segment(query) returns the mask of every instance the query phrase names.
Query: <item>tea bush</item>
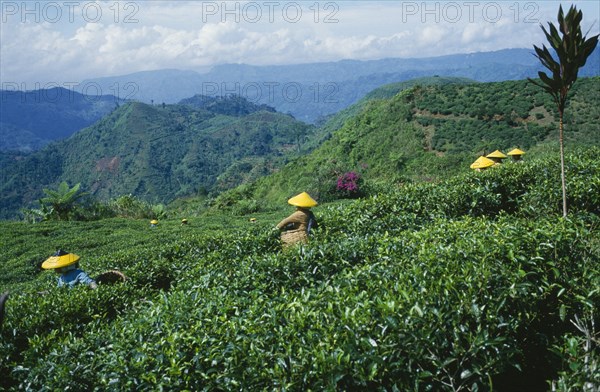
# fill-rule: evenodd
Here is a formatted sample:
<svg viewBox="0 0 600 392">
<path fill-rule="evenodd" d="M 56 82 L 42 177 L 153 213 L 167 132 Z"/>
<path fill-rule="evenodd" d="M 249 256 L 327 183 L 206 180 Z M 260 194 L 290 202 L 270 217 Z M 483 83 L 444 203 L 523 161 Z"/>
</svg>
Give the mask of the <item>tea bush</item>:
<svg viewBox="0 0 600 392">
<path fill-rule="evenodd" d="M 11 274 L 3 280 L 13 292 L 0 338 L 1 387 L 7 390 L 390 390 L 467 390 L 544 389 L 553 381 L 564 390 L 598 382 L 585 366 L 580 344 L 582 338 L 570 320 L 594 318 L 600 298 L 600 253 L 597 148 L 570 155 L 569 188 L 572 214 L 565 220 L 553 198 L 561 183 L 554 181 L 554 158 L 496 167 L 489 171 L 459 176 L 437 184 L 410 184 L 366 199 L 321 207 L 316 212 L 320 225 L 307 245 L 281 250 L 274 226 L 279 217 L 266 216 L 255 224 L 227 215 L 210 217 L 185 227 L 167 219 L 151 230 L 146 222 L 118 219 L 90 222 L 1 223 L 9 258 L 2 263 Z M 83 268 L 94 273 L 117 267 L 130 278 L 126 283 L 97 289 L 56 289 L 50 273 L 40 274 L 37 265 L 59 245 L 81 255 Z"/>
</svg>

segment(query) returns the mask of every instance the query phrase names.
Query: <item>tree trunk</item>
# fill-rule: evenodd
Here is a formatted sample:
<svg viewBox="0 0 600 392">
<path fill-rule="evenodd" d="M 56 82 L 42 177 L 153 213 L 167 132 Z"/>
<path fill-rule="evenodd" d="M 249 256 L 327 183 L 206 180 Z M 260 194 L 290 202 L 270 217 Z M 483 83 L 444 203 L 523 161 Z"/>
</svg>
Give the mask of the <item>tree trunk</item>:
<svg viewBox="0 0 600 392">
<path fill-rule="evenodd" d="M 563 217 L 567 217 L 567 210 L 566 187 L 565 177 L 564 158 L 563 134 L 563 112 L 559 112 L 559 140 L 560 150 L 561 172 L 562 193 L 563 203 Z"/>
</svg>

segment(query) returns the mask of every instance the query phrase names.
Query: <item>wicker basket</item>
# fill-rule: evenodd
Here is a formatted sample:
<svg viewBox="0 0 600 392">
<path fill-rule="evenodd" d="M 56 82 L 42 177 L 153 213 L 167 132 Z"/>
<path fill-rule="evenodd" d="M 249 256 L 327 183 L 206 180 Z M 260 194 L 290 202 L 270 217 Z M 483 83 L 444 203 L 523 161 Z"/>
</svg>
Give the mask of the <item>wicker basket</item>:
<svg viewBox="0 0 600 392">
<path fill-rule="evenodd" d="M 111 284 L 123 282 L 127 280 L 127 278 L 122 272 L 115 270 L 109 270 L 99 275 L 95 280 L 100 284 Z"/>
<path fill-rule="evenodd" d="M 303 243 L 307 242 L 308 238 L 307 233 L 303 230 L 294 230 L 290 231 L 285 231 L 281 233 L 281 240 L 284 247 L 288 247 L 298 243 Z"/>
</svg>

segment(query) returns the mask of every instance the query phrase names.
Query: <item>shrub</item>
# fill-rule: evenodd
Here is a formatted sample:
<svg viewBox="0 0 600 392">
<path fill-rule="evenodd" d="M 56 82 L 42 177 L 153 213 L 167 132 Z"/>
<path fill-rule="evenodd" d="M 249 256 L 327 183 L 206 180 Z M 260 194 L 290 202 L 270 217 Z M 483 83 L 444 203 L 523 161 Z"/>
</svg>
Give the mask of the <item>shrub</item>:
<svg viewBox="0 0 600 392">
<path fill-rule="evenodd" d="M 164 212 L 164 205 L 153 206 L 147 202 L 140 199 L 133 195 L 129 194 L 118 197 L 112 200 L 107 203 L 108 208 L 112 209 L 115 216 L 127 218 L 144 219 L 157 218 L 157 214 L 162 216 L 162 212 Z M 154 210 L 156 206 L 157 211 Z"/>
<path fill-rule="evenodd" d="M 559 378 L 550 382 L 552 390 L 561 391 L 596 391 L 600 385 L 600 349 L 598 341 L 598 332 L 596 328 L 593 311 L 590 311 L 588 316 L 581 319 L 575 315 L 574 319 L 570 320 L 573 325 L 577 328 L 577 333 L 567 333 L 559 343 L 553 346 L 553 352 L 557 354 L 561 359 L 563 368 L 559 373 Z"/>
<path fill-rule="evenodd" d="M 351 171 L 352 172 L 347 172 L 337 178 L 336 191 L 341 198 L 355 198 L 359 197 L 362 193 L 361 185 L 362 181 L 361 177 L 357 172 Z"/>
</svg>

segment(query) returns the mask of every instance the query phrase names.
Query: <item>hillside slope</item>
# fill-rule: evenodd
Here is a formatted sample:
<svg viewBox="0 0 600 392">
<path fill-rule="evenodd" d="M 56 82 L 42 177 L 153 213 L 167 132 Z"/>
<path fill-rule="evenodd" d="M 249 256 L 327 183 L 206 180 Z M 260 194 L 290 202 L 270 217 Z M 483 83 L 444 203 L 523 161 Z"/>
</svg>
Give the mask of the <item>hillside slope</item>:
<svg viewBox="0 0 600 392">
<path fill-rule="evenodd" d="M 252 186 L 243 188 L 243 197 L 260 201 L 265 205 L 273 205 L 304 189 L 322 201 L 335 197 L 336 180 L 341 174 L 352 171 L 359 173 L 367 183 L 385 183 L 438 179 L 469 169 L 469 165 L 480 155 L 499 149 L 505 152 L 515 147 L 528 150 L 557 139 L 558 127 L 555 107 L 549 96 L 526 80 L 495 83 L 460 84 L 450 83 L 427 86 L 418 85 L 388 98 L 384 91 L 372 92 L 372 96 L 383 98 L 366 101 L 355 116 L 344 117 L 345 122 L 330 138 L 310 154 L 288 164 L 278 172 L 260 180 Z M 600 97 L 597 93 L 600 89 L 600 78 L 579 79 L 573 89 L 565 121 L 567 146 L 577 144 L 600 145 Z"/>
<path fill-rule="evenodd" d="M 159 226 L 150 230 L 146 220 L 114 219 L 91 222 L 0 222 L 6 256 L 1 259 L 0 287 L 12 290 L 0 335 L 0 389 L 8 390 L 130 390 L 225 391 L 318 391 L 544 391 L 554 382 L 562 392 L 600 384 L 598 343 L 582 331 L 592 330 L 600 297 L 600 234 L 598 227 L 600 208 L 600 148 L 568 152 L 565 156 L 572 174 L 568 178 L 570 218 L 561 217 L 560 174 L 546 168 L 559 166 L 558 156 L 530 159 L 521 164 L 506 164 L 481 173 L 471 172 L 436 183 L 410 184 L 357 201 L 319 206 L 315 211 L 320 224 L 307 244 L 282 251 L 278 233 L 272 230 L 279 218 L 274 215 L 251 224 L 247 219 L 222 215 L 194 220 L 182 227 L 178 219 L 162 220 Z M 129 278 L 124 284 L 100 284 L 95 291 L 82 286 L 69 290 L 56 286 L 56 275 L 38 266 L 60 245 L 82 257 L 82 267 L 93 277 L 108 269 L 119 269 Z"/>
<path fill-rule="evenodd" d="M 4 216 L 31 202 L 41 195 L 42 188 L 54 186 L 57 182 L 66 181 L 70 184 L 81 183 L 83 189 L 102 199 L 125 194 L 132 194 L 153 202 L 167 202 L 178 196 L 190 195 L 228 188 L 269 173 L 302 148 L 299 137 L 310 132 L 311 128 L 287 115 L 262 110 L 239 116 L 229 115 L 184 105 L 151 106 L 141 103 L 130 103 L 123 106 L 96 124 L 77 133 L 67 140 L 55 143 L 40 151 L 18 160 L 13 160 L 2 173 L 1 194 L 1 205 Z M 231 166 L 236 168 L 230 176 L 222 176 Z"/>
<path fill-rule="evenodd" d="M 328 116 L 320 128 L 318 132 L 321 138 L 325 138 L 330 137 L 333 132 L 342 127 L 347 120 L 357 115 L 365 109 L 369 102 L 378 99 L 389 99 L 402 91 L 417 86 L 442 86 L 450 84 L 457 85 L 477 83 L 475 80 L 465 78 L 432 76 L 434 77 L 424 77 L 412 79 L 405 81 L 392 83 L 384 85 L 371 91 L 357 102 L 335 114 Z M 319 139 L 314 138 L 313 142 Z"/>
</svg>

